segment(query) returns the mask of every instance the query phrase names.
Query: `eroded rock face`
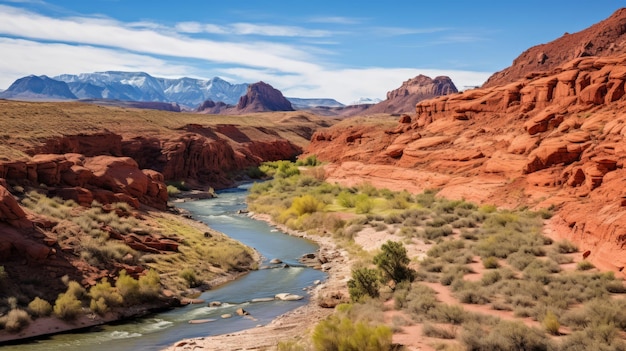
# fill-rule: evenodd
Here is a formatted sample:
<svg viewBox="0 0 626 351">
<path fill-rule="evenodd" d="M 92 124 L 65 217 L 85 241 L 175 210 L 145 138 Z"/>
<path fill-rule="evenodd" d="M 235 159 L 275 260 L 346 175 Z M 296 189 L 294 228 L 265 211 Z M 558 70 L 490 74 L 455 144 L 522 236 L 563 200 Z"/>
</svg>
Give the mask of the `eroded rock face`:
<svg viewBox="0 0 626 351">
<path fill-rule="evenodd" d="M 439 188 L 442 196 L 496 204 L 504 207 L 531 206 L 540 208 L 552 205 L 558 209 L 555 219 L 563 222 L 563 234 L 592 252 L 592 259 L 621 250 L 626 244 L 626 176 L 624 169 L 626 158 L 626 98 L 623 91 L 626 80 L 626 55 L 610 57 L 579 57 L 551 71 L 537 74 L 503 85 L 490 88 L 476 89 L 417 102 L 410 124 L 403 117 L 397 125 L 386 130 L 365 125 L 342 128 L 338 125 L 316 133 L 304 154 L 316 154 L 320 160 L 334 162 L 327 167 L 328 180 L 351 184 L 367 181 L 390 189 L 420 191 L 429 188 Z M 612 259 L 619 266 L 626 265 L 626 256 Z"/>
<path fill-rule="evenodd" d="M 433 79 L 424 75 L 419 75 L 402 83 L 400 87 L 394 90 L 388 92 L 386 100 L 367 108 L 367 113 L 403 113 L 412 112 L 416 103 L 423 100 L 430 99 L 434 97 L 457 93 L 458 91 L 456 87 L 450 78 L 446 76 L 439 76 Z"/>
<path fill-rule="evenodd" d="M 88 205 L 95 199 L 103 203 L 117 202 L 122 201 L 137 207 L 140 202 L 159 209 L 165 209 L 167 200 L 167 192 L 163 176 L 154 171 L 142 171 L 133 159 L 126 157 L 105 156 L 87 157 L 77 154 L 43 154 L 34 156 L 30 161 L 17 161 L 0 163 L 0 177 L 18 183 L 28 182 L 35 185 L 46 185 L 51 193 L 67 199 L 72 199 L 81 204 Z"/>
<path fill-rule="evenodd" d="M 245 95 L 241 97 L 235 109 L 240 113 L 249 112 L 283 111 L 292 111 L 294 110 L 291 104 L 282 94 L 279 90 L 275 89 L 269 84 L 263 82 L 259 82 L 250 85 Z"/>
</svg>

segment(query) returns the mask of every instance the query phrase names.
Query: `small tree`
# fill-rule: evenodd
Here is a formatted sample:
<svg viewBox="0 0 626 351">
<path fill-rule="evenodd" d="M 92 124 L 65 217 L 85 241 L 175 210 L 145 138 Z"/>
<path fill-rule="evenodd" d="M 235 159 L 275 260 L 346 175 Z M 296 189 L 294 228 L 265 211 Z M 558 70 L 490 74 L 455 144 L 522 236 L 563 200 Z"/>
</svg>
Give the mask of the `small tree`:
<svg viewBox="0 0 626 351">
<path fill-rule="evenodd" d="M 374 298 L 379 297 L 379 291 L 378 274 L 375 269 L 363 268 L 352 270 L 352 278 L 348 282 L 348 286 L 351 300 L 355 302 L 360 301 L 363 297 L 368 296 Z"/>
<path fill-rule="evenodd" d="M 381 247 L 382 252 L 374 257 L 374 262 L 382 272 L 384 276 L 383 278 L 393 280 L 396 284 L 402 281 L 408 280 L 409 281 L 413 281 L 415 276 L 415 271 L 408 267 L 409 260 L 406 249 L 402 243 L 389 240 Z"/>
</svg>

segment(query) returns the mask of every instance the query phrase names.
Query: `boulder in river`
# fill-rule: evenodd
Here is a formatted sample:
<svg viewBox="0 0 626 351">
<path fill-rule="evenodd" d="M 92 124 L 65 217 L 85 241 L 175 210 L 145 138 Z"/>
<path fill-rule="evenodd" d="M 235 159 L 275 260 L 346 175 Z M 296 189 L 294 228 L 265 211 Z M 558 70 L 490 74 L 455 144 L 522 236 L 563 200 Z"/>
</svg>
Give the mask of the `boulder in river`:
<svg viewBox="0 0 626 351">
<path fill-rule="evenodd" d="M 280 293 L 276 295 L 275 294 L 275 298 L 279 300 L 286 301 L 294 301 L 303 299 L 303 296 L 293 294 L 285 293 Z"/>
</svg>

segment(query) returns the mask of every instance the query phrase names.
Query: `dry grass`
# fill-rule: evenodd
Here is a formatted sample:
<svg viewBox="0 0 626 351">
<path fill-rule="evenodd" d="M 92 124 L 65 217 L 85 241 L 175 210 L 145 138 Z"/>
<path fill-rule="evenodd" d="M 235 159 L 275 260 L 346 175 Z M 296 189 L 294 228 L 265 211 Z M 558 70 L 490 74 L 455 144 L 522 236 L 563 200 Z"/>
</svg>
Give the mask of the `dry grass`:
<svg viewBox="0 0 626 351">
<path fill-rule="evenodd" d="M 103 106 L 74 102 L 27 102 L 0 100 L 0 125 L 2 125 L 0 155 L 6 159 L 24 158 L 25 152 L 42 145 L 51 138 L 68 135 L 91 134 L 108 131 L 118 134 L 125 138 L 131 138 L 139 135 L 145 137 L 169 137 L 184 132 L 185 126 L 192 124 L 208 127 L 215 127 L 219 125 L 235 125 L 249 138 L 255 140 L 263 140 L 277 137 L 265 131 L 269 130 L 299 146 L 303 147 L 310 142 L 303 132 L 306 128 L 310 130 L 332 125 L 337 119 L 322 117 L 301 111 L 285 112 L 259 113 L 235 116 L 180 113 L 143 109 L 137 109 Z M 230 140 L 229 135 L 217 133 L 220 137 Z"/>
</svg>

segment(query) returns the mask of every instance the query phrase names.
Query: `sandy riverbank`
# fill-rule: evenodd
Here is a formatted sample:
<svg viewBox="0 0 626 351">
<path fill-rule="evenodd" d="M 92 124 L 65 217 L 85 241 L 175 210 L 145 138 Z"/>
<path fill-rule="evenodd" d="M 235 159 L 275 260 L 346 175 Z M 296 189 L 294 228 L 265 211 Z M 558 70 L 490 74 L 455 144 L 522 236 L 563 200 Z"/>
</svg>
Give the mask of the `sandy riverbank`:
<svg viewBox="0 0 626 351">
<path fill-rule="evenodd" d="M 301 340 L 309 335 L 316 324 L 333 313 L 334 309 L 320 307 L 318 303 L 319 299 L 331 295 L 338 293 L 348 296 L 346 283 L 350 278 L 351 265 L 348 261 L 348 254 L 343 250 L 337 248 L 332 237 L 326 236 L 312 236 L 305 233 L 293 231 L 284 227 L 279 227 L 280 230 L 288 234 L 312 240 L 318 244 L 320 253 L 330 258 L 321 268 L 328 273 L 327 279 L 309 291 L 309 303 L 278 317 L 269 324 L 233 333 L 188 339 L 177 342 L 163 351 L 204 350 L 270 350 L 275 349 L 280 341 Z M 255 219 L 271 222 L 269 216 L 254 214 Z"/>
</svg>

